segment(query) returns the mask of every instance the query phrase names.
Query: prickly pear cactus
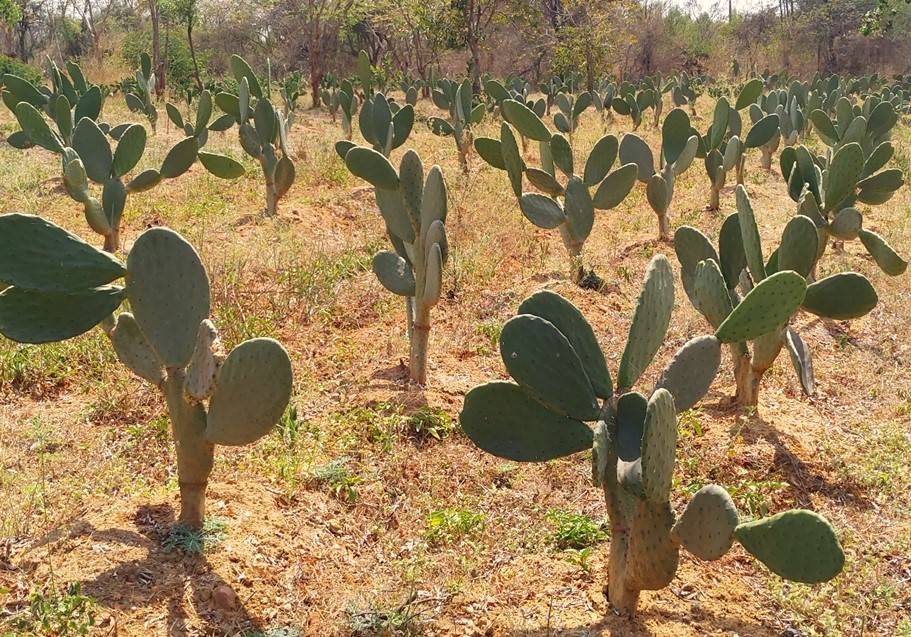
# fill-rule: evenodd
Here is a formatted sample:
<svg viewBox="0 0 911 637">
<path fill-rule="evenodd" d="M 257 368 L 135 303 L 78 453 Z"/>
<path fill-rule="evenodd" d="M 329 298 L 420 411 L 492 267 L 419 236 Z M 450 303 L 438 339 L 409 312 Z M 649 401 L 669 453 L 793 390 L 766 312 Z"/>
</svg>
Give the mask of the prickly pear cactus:
<svg viewBox="0 0 911 637">
<path fill-rule="evenodd" d="M 600 278 L 584 266 L 583 257 L 584 244 L 593 230 L 596 210 L 611 210 L 624 200 L 634 186 L 638 170 L 631 161 L 612 171 L 617 160 L 619 144 L 616 136 L 606 135 L 596 142 L 579 174 L 570 142 L 562 133 L 552 133 L 537 114 L 524 103 L 506 98 L 500 106 L 505 121 L 501 126 L 500 139 L 480 137 L 475 140 L 475 148 L 482 159 L 495 168 L 506 171 L 523 215 L 536 226 L 546 229 L 558 229 L 570 259 L 572 281 L 584 287 L 599 288 L 604 284 Z M 526 165 L 521 155 L 514 130 L 523 137 L 539 141 L 542 167 L 534 168 Z M 522 190 L 525 177 L 540 192 L 529 192 Z M 566 179 L 562 182 L 557 178 L 560 174 Z"/>
<path fill-rule="evenodd" d="M 374 186 L 377 206 L 384 220 L 393 250 L 380 251 L 373 258 L 373 270 L 381 284 L 392 293 L 404 297 L 406 310 L 407 330 L 410 342 L 410 372 L 412 381 L 425 386 L 427 373 L 427 354 L 431 323 L 430 318 L 431 310 L 440 301 L 443 271 L 448 258 L 448 244 L 445 227 L 448 206 L 446 186 L 440 166 L 433 166 L 425 176 L 422 161 L 414 149 L 404 153 L 398 171 L 382 153 L 369 148 L 356 146 L 347 151 L 344 158 L 349 171 Z"/>
<path fill-rule="evenodd" d="M 471 80 L 467 79 L 458 84 L 450 81 L 441 82 L 439 87 L 432 92 L 433 103 L 439 108 L 449 112 L 449 120 L 436 117 L 428 118 L 428 125 L 432 133 L 441 136 L 452 136 L 455 142 L 463 172 L 468 173 L 468 164 L 467 157 L 472 144 L 472 136 L 471 127 L 480 123 L 483 119 L 486 112 L 486 105 L 473 94 Z"/>
<path fill-rule="evenodd" d="M 290 155 L 291 151 L 288 139 L 288 118 L 271 103 L 270 85 L 263 86 L 247 62 L 237 54 L 231 57 L 231 68 L 239 87 L 237 96 L 225 91 L 216 95 L 215 102 L 224 113 L 231 115 L 238 126 L 240 145 L 247 154 L 259 162 L 265 182 L 266 198 L 265 216 L 277 215 L 278 203 L 287 193 L 295 180 L 296 170 Z"/>
<path fill-rule="evenodd" d="M 800 309 L 832 320 L 862 317 L 876 306 L 878 299 L 872 284 L 861 273 L 841 273 L 813 282 L 812 277 L 819 255 L 817 228 L 812 219 L 803 215 L 795 215 L 784 228 L 779 247 L 765 259 L 752 206 L 745 189 L 737 186 L 737 210 L 722 223 L 718 250 L 702 232 L 689 226 L 680 226 L 675 235 L 675 249 L 681 268 L 681 279 L 689 300 L 715 330 L 715 337 L 728 346 L 733 362 L 737 390 L 734 399 L 740 405 L 754 406 L 758 404 L 761 380 L 782 350 L 786 348 L 804 393 L 811 396 L 816 389 L 811 353 L 795 328 L 788 324 Z"/>
<path fill-rule="evenodd" d="M 673 358 L 648 396 L 632 389 L 663 343 L 674 302 L 673 271 L 661 254 L 650 263 L 621 361 L 615 388 L 593 329 L 571 302 L 550 291 L 537 292 L 520 305 L 519 314 L 505 324 L 499 341 L 503 363 L 514 382 L 497 381 L 475 387 L 466 396 L 459 423 L 476 446 L 498 457 L 521 462 L 543 462 L 592 449 L 593 482 L 603 490 L 612 529 L 608 568 L 608 597 L 615 611 L 628 615 L 635 614 L 640 591 L 665 588 L 676 574 L 681 547 L 704 560 L 720 559 L 736 541 L 777 574 L 796 581 L 821 583 L 838 575 L 845 557 L 832 527 L 816 513 L 796 509 L 762 520 L 742 523 L 729 494 L 718 485 L 709 485 L 696 494 L 678 519 L 670 502 L 677 435 L 676 413 L 690 408 L 706 393 L 720 366 L 721 341 L 714 336 L 700 336 L 686 343 Z"/>
<path fill-rule="evenodd" d="M 154 102 L 154 94 L 156 86 L 156 76 L 152 65 L 152 61 L 148 53 L 143 52 L 140 56 L 140 67 L 135 71 L 134 83 L 124 84 L 124 94 L 126 105 L 132 112 L 144 115 L 148 120 L 153 132 L 157 129 L 158 112 Z"/>
<path fill-rule="evenodd" d="M 638 168 L 638 180 L 646 185 L 646 194 L 648 202 L 658 218 L 658 237 L 660 241 L 670 241 L 670 209 L 672 205 L 676 178 L 683 174 L 691 165 L 699 149 L 699 137 L 693 133 L 689 117 L 684 110 L 677 108 L 667 114 L 662 126 L 662 146 L 657 167 L 651 149 L 642 138 L 632 133 L 624 135 L 619 147 L 619 156 L 622 163 L 634 163 Z"/>
<path fill-rule="evenodd" d="M 292 371 L 289 357 L 279 342 L 262 337 L 241 343 L 224 356 L 210 316 L 209 279 L 195 249 L 175 232 L 165 228 L 149 229 L 137 239 L 125 265 L 57 226 L 38 217 L 13 213 L 0 215 L 0 278 L 11 285 L 0 293 L 0 334 L 20 343 L 47 343 L 73 338 L 100 324 L 107 332 L 117 356 L 133 373 L 156 386 L 166 398 L 175 442 L 181 503 L 179 522 L 197 528 L 202 526 L 205 510 L 205 490 L 214 460 L 214 445 L 247 445 L 266 435 L 283 414 L 292 392 Z M 131 311 L 111 316 L 124 301 L 129 301 Z"/>
</svg>

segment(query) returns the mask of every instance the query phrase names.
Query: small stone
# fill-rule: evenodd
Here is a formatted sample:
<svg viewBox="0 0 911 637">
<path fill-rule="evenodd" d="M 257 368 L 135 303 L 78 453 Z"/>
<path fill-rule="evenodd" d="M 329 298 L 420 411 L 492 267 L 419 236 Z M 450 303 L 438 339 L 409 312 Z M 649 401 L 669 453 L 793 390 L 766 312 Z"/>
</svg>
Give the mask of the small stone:
<svg viewBox="0 0 911 637">
<path fill-rule="evenodd" d="M 212 593 L 212 598 L 216 607 L 222 610 L 229 611 L 236 609 L 239 601 L 237 595 L 231 587 L 225 584 L 223 584 L 216 587 Z"/>
</svg>

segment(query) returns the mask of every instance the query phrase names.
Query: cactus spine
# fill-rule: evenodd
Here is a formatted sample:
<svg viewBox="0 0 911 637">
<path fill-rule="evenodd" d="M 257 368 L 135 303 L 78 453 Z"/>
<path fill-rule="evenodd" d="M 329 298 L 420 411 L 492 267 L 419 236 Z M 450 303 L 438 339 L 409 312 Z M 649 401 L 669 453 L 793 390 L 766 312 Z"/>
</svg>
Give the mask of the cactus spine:
<svg viewBox="0 0 911 637">
<path fill-rule="evenodd" d="M 181 504 L 179 523 L 195 528 L 202 527 L 205 511 L 205 491 L 214 460 L 214 445 L 247 445 L 266 435 L 283 414 L 292 391 L 291 363 L 283 347 L 273 339 L 257 338 L 239 344 L 224 358 L 215 328 L 210 321 L 209 279 L 195 249 L 180 236 L 165 228 L 151 228 L 137 239 L 125 265 L 57 226 L 38 217 L 13 213 L 0 216 L 0 278 L 11 285 L 0 293 L 0 333 L 17 342 L 44 343 L 69 339 L 100 325 L 106 330 L 117 356 L 133 373 L 159 388 L 166 398 L 176 450 Z M 122 312 L 114 319 L 111 314 L 127 299 L 132 312 Z M 125 286 L 115 283 L 125 277 Z"/>
</svg>

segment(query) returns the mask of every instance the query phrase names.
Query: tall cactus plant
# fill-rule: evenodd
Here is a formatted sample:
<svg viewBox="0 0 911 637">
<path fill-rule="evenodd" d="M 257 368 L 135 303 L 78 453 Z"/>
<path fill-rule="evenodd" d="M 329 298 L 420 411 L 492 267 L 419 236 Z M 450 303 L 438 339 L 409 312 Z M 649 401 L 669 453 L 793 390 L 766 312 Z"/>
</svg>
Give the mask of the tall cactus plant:
<svg viewBox="0 0 911 637">
<path fill-rule="evenodd" d="M 501 126 L 500 139 L 476 138 L 475 144 L 478 154 L 493 167 L 506 171 L 523 215 L 536 226 L 546 229 L 558 229 L 570 259 L 571 279 L 583 287 L 600 288 L 604 282 L 590 269 L 586 269 L 583 258 L 584 245 L 593 229 L 596 210 L 609 210 L 620 204 L 634 186 L 638 170 L 635 164 L 628 163 L 612 171 L 618 155 L 618 141 L 614 135 L 605 135 L 595 145 L 586 161 L 581 175 L 577 173 L 572 145 L 562 133 L 552 133 L 538 116 L 523 103 L 513 100 L 503 100 L 501 107 L 505 119 L 516 127 L 522 136 L 539 141 L 542 168 L 528 167 L 522 158 L 512 126 L 505 121 Z M 541 192 L 524 192 L 524 177 Z M 565 184 L 557 180 L 558 170 L 566 179 Z"/>
<path fill-rule="evenodd" d="M 697 154 L 699 147 L 699 137 L 693 133 L 689 118 L 685 111 L 676 107 L 666 117 L 662 126 L 662 142 L 657 170 L 651 148 L 641 137 L 632 133 L 624 135 L 619 147 L 619 156 L 622 163 L 634 163 L 638 168 L 638 180 L 646 185 L 646 194 L 648 202 L 658 218 L 658 241 L 670 241 L 670 210 L 672 205 L 676 179 L 689 168 Z"/>
<path fill-rule="evenodd" d="M 288 354 L 276 340 L 261 338 L 245 341 L 224 357 L 210 315 L 210 289 L 208 276 L 194 248 L 175 232 L 161 227 L 145 231 L 136 241 L 125 264 L 96 249 L 61 228 L 38 217 L 14 213 L 0 215 L 0 279 L 11 285 L 0 293 L 0 334 L 23 344 L 57 342 L 80 335 L 99 324 L 105 329 L 120 361 L 136 375 L 156 386 L 166 398 L 176 450 L 180 503 L 179 523 L 194 528 L 202 528 L 205 512 L 205 492 L 214 461 L 215 445 L 247 445 L 266 435 L 283 414 L 292 392 L 292 370 Z M 127 300 L 131 311 L 111 315 Z"/>
<path fill-rule="evenodd" d="M 715 337 L 729 347 L 733 362 L 736 387 L 735 402 L 746 407 L 758 405 L 761 380 L 783 349 L 787 349 L 804 394 L 814 394 L 815 380 L 810 350 L 790 322 L 800 309 L 822 317 L 843 320 L 860 317 L 872 310 L 879 301 L 876 292 L 865 276 L 852 272 L 838 273 L 808 284 L 819 255 L 817 229 L 812 219 L 803 215 L 793 216 L 784 229 L 779 247 L 765 259 L 751 202 L 743 186 L 737 186 L 737 212 L 729 216 L 722 225 L 718 249 L 696 228 L 681 226 L 675 234 L 675 248 L 681 267 L 681 280 L 692 304 L 716 330 Z"/>
<path fill-rule="evenodd" d="M 431 131 L 436 135 L 445 137 L 452 136 L 457 148 L 460 165 L 464 173 L 468 175 L 468 154 L 472 144 L 472 136 L 471 127 L 480 123 L 486 112 L 486 107 L 484 103 L 476 103 L 477 97 L 472 93 L 471 80 L 467 79 L 460 83 L 448 81 L 441 83 L 440 87 L 433 91 L 432 96 L 435 105 L 439 108 L 449 112 L 449 120 L 436 117 L 428 118 L 428 125 Z"/>
<path fill-rule="evenodd" d="M 410 376 L 412 381 L 425 386 L 427 379 L 428 348 L 431 325 L 431 311 L 440 300 L 443 270 L 448 259 L 449 250 L 445 227 L 448 206 L 446 186 L 440 166 L 433 166 L 424 178 L 423 162 L 413 149 L 403 155 L 398 172 L 383 154 L 367 147 L 352 147 L 346 153 L 344 159 L 349 170 L 374 186 L 377 206 L 384 220 L 393 251 L 381 251 L 373 257 L 373 270 L 381 284 L 392 293 L 405 297 L 407 328 L 410 345 Z"/>
<path fill-rule="evenodd" d="M 291 158 L 287 132 L 287 122 L 284 115 L 275 108 L 268 93 L 269 85 L 263 86 L 247 62 L 237 54 L 231 57 L 231 68 L 239 87 L 237 96 L 224 91 L 216 95 L 215 101 L 224 112 L 233 116 L 238 127 L 240 143 L 244 151 L 260 163 L 265 182 L 266 216 L 276 216 L 279 201 L 286 195 L 295 180 L 296 170 Z"/>
<path fill-rule="evenodd" d="M 657 255 L 648 269 L 614 383 L 593 329 L 576 307 L 555 293 L 542 290 L 521 303 L 518 314 L 504 325 L 499 343 L 503 362 L 514 382 L 491 382 L 474 388 L 467 394 L 459 420 L 464 431 L 479 448 L 496 456 L 518 462 L 543 462 L 592 449 L 593 484 L 603 489 L 611 530 L 607 591 L 610 604 L 617 613 L 634 616 L 642 590 L 659 590 L 669 585 L 677 572 L 681 547 L 703 560 L 715 560 L 727 553 L 735 540 L 776 574 L 798 582 L 823 582 L 838 575 L 845 557 L 831 525 L 817 513 L 792 509 L 761 520 L 742 521 L 728 492 L 714 484 L 699 490 L 678 519 L 670 501 L 676 452 L 677 430 L 676 414 L 693 406 L 708 389 L 720 366 L 721 342 L 713 336 L 699 336 L 684 344 L 658 378 L 655 388 L 648 396 L 633 389 L 663 343 L 674 305 L 673 272 L 665 257 Z"/>
</svg>

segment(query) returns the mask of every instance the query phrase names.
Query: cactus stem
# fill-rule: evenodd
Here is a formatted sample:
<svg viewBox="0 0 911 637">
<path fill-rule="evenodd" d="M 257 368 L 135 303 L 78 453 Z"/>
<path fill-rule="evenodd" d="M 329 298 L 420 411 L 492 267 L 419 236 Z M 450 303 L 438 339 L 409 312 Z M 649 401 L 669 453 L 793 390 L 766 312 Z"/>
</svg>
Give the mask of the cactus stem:
<svg viewBox="0 0 911 637">
<path fill-rule="evenodd" d="M 427 355 L 430 331 L 429 316 L 425 316 L 415 319 L 411 341 L 410 366 L 410 380 L 422 386 L 426 384 L 427 368 Z M 429 310 L 425 313 L 429 315 Z"/>
<path fill-rule="evenodd" d="M 205 511 L 205 493 L 207 484 L 214 462 L 214 445 L 205 438 L 205 431 L 207 422 L 205 408 L 200 404 L 191 404 L 184 399 L 185 371 L 181 369 L 171 369 L 163 387 L 166 398 L 172 426 L 172 432 L 176 450 L 181 507 L 178 522 L 195 529 L 202 528 Z"/>
<path fill-rule="evenodd" d="M 105 235 L 104 240 L 103 250 L 112 254 L 118 251 L 120 247 L 120 237 L 118 228 L 114 228 L 108 235 Z"/>
<path fill-rule="evenodd" d="M 668 212 L 658 213 L 659 231 L 659 241 L 664 242 L 671 242 L 672 240 L 671 236 L 669 216 Z"/>
<path fill-rule="evenodd" d="M 735 360 L 735 369 L 736 391 L 734 400 L 738 405 L 746 407 L 754 407 L 758 405 L 758 399 L 761 382 L 764 371 L 756 370 L 753 366 L 750 354 L 744 354 Z"/>
<path fill-rule="evenodd" d="M 414 323 L 414 297 L 404 297 L 405 301 L 406 323 L 406 334 L 409 341 L 411 341 L 413 337 Z"/>
<path fill-rule="evenodd" d="M 710 191 L 710 200 L 708 210 L 713 211 L 719 210 L 720 206 L 720 189 L 712 187 Z"/>
</svg>

